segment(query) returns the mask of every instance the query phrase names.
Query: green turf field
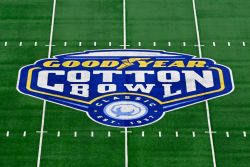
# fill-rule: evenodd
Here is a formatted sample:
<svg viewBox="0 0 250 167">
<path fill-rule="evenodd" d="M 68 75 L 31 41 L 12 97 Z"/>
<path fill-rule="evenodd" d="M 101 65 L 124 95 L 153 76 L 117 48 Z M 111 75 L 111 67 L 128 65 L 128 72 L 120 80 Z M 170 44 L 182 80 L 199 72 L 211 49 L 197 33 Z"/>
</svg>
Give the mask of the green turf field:
<svg viewBox="0 0 250 167">
<path fill-rule="evenodd" d="M 0 110 L 0 167 L 100 167 L 156 167 L 160 166 L 173 167 L 250 167 L 250 84 L 249 67 L 250 59 L 250 2 L 241 0 L 195 0 L 201 46 L 197 40 L 197 27 L 195 23 L 193 0 L 32 0 L 0 0 L 0 7 Z M 34 63 L 36 60 L 48 57 L 49 48 L 51 48 L 51 56 L 66 53 L 98 49 L 124 49 L 124 17 L 123 12 L 125 12 L 125 27 L 127 48 L 164 50 L 174 52 L 186 53 L 198 56 L 200 47 L 203 57 L 214 59 L 219 63 L 230 67 L 233 72 L 235 87 L 234 92 L 229 95 L 208 101 L 212 127 L 209 129 L 205 102 L 180 109 L 166 114 L 163 119 L 149 126 L 128 129 L 128 154 L 124 153 L 125 137 L 123 129 L 113 128 L 100 125 L 89 119 L 85 113 L 47 102 L 45 107 L 43 101 L 19 93 L 16 89 L 18 70 L 23 66 Z M 44 121 L 42 116 L 43 110 L 45 114 Z M 53 20 L 53 10 L 55 15 Z M 54 24 L 52 29 L 52 19 Z"/>
</svg>

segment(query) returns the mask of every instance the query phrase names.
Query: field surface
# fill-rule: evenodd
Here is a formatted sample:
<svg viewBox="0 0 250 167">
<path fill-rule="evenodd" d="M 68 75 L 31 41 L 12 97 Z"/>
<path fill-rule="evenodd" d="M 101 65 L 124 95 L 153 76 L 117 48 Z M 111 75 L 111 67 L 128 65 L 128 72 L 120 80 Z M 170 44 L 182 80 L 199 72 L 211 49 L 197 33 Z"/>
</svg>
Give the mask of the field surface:
<svg viewBox="0 0 250 167">
<path fill-rule="evenodd" d="M 0 167 L 7 167 L 100 167 L 157 167 L 161 166 L 172 167 L 250 167 L 250 80 L 250 55 L 250 1 L 238 0 L 130 0 L 0 0 L 0 7 L 0 111 Z M 60 54 L 87 50 L 102 49 L 123 49 L 125 43 L 128 49 L 151 49 L 185 53 L 212 59 L 231 68 L 233 72 L 235 87 L 234 92 L 226 96 L 180 109 L 166 114 L 164 118 L 150 126 L 128 129 L 127 140 L 127 152 L 125 152 L 125 136 L 123 129 L 113 128 L 100 125 L 89 119 L 85 113 L 23 95 L 16 90 L 18 71 L 21 67 L 33 63 L 37 60 Z"/>
</svg>

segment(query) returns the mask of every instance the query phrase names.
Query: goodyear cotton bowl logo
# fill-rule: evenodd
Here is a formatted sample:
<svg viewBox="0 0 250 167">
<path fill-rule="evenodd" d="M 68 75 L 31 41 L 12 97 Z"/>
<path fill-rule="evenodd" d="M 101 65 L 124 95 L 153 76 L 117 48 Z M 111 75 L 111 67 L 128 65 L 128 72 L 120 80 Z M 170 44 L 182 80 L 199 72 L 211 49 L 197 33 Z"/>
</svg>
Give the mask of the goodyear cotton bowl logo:
<svg viewBox="0 0 250 167">
<path fill-rule="evenodd" d="M 23 67 L 19 72 L 19 76 L 17 88 L 22 93 L 62 105 L 77 109 L 86 113 L 92 120 L 105 125 L 117 127 L 136 127 L 146 125 L 154 122 L 163 117 L 164 113 L 179 108 L 217 97 L 230 93 L 233 89 L 233 81 L 230 69 L 222 65 L 217 64 L 213 60 L 205 58 L 199 58 L 189 55 L 162 51 L 146 50 L 96 50 L 79 53 L 75 53 L 56 56 L 50 59 L 43 59 L 38 61 L 34 64 Z"/>
</svg>

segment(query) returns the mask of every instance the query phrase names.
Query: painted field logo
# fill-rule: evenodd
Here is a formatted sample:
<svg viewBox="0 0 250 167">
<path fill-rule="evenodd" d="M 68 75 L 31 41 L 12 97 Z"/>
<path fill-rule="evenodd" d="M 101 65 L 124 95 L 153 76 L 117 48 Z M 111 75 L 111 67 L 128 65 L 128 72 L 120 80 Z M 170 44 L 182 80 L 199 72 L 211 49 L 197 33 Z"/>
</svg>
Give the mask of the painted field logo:
<svg viewBox="0 0 250 167">
<path fill-rule="evenodd" d="M 56 56 L 50 59 L 43 59 L 38 61 L 34 64 L 23 67 L 19 72 L 17 88 L 21 93 L 79 110 L 85 112 L 92 120 L 105 125 L 117 127 L 136 127 L 146 125 L 161 119 L 166 112 L 227 94 L 231 92 L 234 88 L 231 70 L 223 65 L 216 64 L 213 60 L 205 58 L 199 58 L 189 55 L 162 51 L 146 50 L 96 50 L 79 53 L 75 53 Z"/>
</svg>

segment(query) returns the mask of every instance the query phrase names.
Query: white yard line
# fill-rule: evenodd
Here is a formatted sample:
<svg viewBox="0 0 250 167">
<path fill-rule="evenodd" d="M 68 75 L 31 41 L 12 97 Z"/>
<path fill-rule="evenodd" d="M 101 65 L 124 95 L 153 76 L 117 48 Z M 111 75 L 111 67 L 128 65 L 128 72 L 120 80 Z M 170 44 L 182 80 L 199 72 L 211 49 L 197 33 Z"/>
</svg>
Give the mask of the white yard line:
<svg viewBox="0 0 250 167">
<path fill-rule="evenodd" d="M 213 163 L 213 167 L 214 167 L 218 166 L 216 164 L 216 160 L 214 148 L 213 136 L 213 132 L 211 126 L 210 113 L 208 101 L 205 101 L 206 107 L 207 117 L 209 132 L 210 142 L 212 155 Z"/>
<path fill-rule="evenodd" d="M 37 167 L 40 167 L 41 156 L 42 148 L 43 138 L 44 130 L 45 110 L 46 112 L 46 100 L 44 100 L 43 103 L 42 120 L 41 125 L 39 145 L 38 155 L 37 162 Z M 50 38 L 49 45 L 48 54 L 48 58 L 51 58 L 52 43 L 53 39 L 54 25 L 55 14 L 56 4 L 56 0 L 54 0 L 53 3 L 53 8 L 51 24 Z"/>
<path fill-rule="evenodd" d="M 208 101 L 205 101 L 207 117 L 207 119 L 209 131 L 210 142 L 212 155 L 213 163 L 213 167 L 216 167 L 216 161 L 214 148 L 213 137 L 211 125 L 210 114 Z M 195 0 L 192 0 L 193 6 L 193 10 L 195 22 L 196 31 L 198 46 L 199 53 L 199 57 L 202 58 L 202 51 L 200 41 L 200 36 L 198 24 L 197 17 L 196 7 Z"/>
<path fill-rule="evenodd" d="M 123 0 L 123 49 L 126 49 L 127 48 L 127 44 L 126 31 L 126 0 Z M 125 135 L 124 133 L 125 141 L 125 149 L 124 147 L 125 151 L 125 167 L 128 167 L 128 130 L 126 126 L 125 129 Z"/>
<path fill-rule="evenodd" d="M 42 148 L 44 129 L 45 112 L 46 108 L 46 102 L 44 99 L 43 104 L 42 118 L 41 127 L 40 134 L 39 147 L 38 154 L 37 163 L 37 167 L 40 167 L 41 155 Z"/>
<path fill-rule="evenodd" d="M 123 47 L 125 50 L 127 46 L 126 42 L 127 43 L 126 39 L 127 41 L 126 36 L 126 0 L 123 0 Z"/>
<path fill-rule="evenodd" d="M 128 132 L 126 127 L 125 130 L 125 167 L 128 167 L 128 136 L 127 138 Z"/>
<path fill-rule="evenodd" d="M 192 0 L 193 4 L 193 8 L 195 23 L 196 31 L 198 46 L 197 44 L 199 52 L 199 56 L 202 57 L 202 52 L 201 47 L 200 36 L 198 24 L 197 17 L 196 9 L 195 0 Z"/>
<path fill-rule="evenodd" d="M 55 16 L 56 4 L 56 0 L 54 0 L 53 5 L 53 10 L 52 14 L 51 27 L 50 36 L 49 47 L 48 54 L 48 58 L 51 58 L 52 46 L 53 39 L 54 25 Z"/>
</svg>

